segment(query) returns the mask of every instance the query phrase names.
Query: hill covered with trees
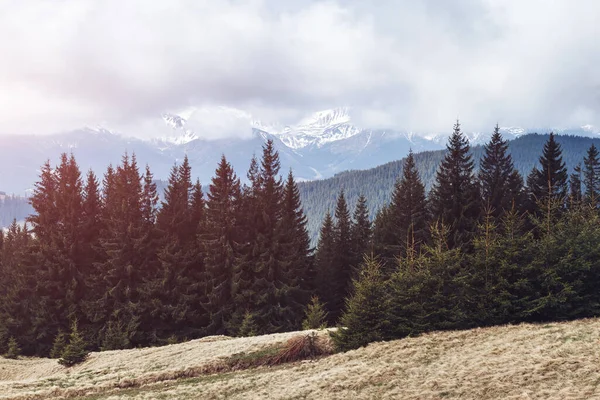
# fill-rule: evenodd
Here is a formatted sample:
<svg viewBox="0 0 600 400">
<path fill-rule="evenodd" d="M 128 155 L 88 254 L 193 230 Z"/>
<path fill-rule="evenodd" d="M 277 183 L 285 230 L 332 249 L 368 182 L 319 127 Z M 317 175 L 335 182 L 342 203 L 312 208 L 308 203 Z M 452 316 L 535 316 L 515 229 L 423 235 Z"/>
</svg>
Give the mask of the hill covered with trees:
<svg viewBox="0 0 600 400">
<path fill-rule="evenodd" d="M 410 154 L 402 163 L 388 164 L 375 170 L 338 175 L 359 187 L 358 174 L 384 195 L 384 189 L 377 182 L 379 172 L 395 183 L 373 219 L 368 192 L 351 204 L 347 189 L 328 192 L 327 198 L 336 205 L 322 218 L 316 250 L 312 251 L 299 189 L 291 172 L 284 179 L 279 173 L 279 155 L 269 140 L 264 146 L 261 158 L 252 159 L 244 185 L 223 155 L 205 194 L 200 181 L 194 181 L 188 159 L 173 167 L 161 201 L 150 168 L 139 169 L 135 156 L 124 155 L 119 166 L 108 166 L 101 183 L 91 171 L 83 178 L 74 156 L 63 155 L 58 166 L 44 165 L 30 201 L 34 211 L 24 228 L 15 223 L 0 238 L 0 351 L 14 357 L 20 354 L 51 356 L 74 352 L 85 357 L 85 350 L 120 349 L 164 344 L 215 334 L 247 336 L 289 331 L 305 326 L 342 325 L 332 338 L 339 350 L 353 349 L 373 341 L 392 339 L 434 330 L 460 329 L 508 323 L 574 319 L 600 315 L 600 298 L 596 289 L 600 275 L 600 155 L 592 139 L 533 136 L 522 139 L 533 147 L 540 146 L 540 156 L 525 176 L 520 171 L 526 161 L 496 129 L 489 143 L 473 152 L 457 121 L 444 153 Z M 431 184 L 421 178 L 433 174 Z M 565 159 L 577 166 L 569 169 Z"/>
<path fill-rule="evenodd" d="M 340 173 L 329 179 L 303 182 L 298 183 L 302 203 L 308 219 L 308 228 L 312 241 L 316 243 L 320 224 L 328 210 L 332 212 L 335 208 L 338 191 L 343 188 L 349 205 L 353 207 L 361 194 L 368 198 L 367 207 L 371 216 L 375 216 L 378 210 L 391 201 L 391 196 L 394 185 L 402 174 L 402 170 L 406 159 L 405 158 L 366 170 L 353 170 Z M 515 169 L 523 176 L 527 176 L 536 163 L 545 142 L 548 138 L 548 134 L 528 134 L 508 142 L 508 152 L 512 157 Z M 594 139 L 580 136 L 558 135 L 554 137 L 562 149 L 562 156 L 568 171 L 572 171 L 576 166 L 582 162 L 582 158 L 592 143 L 600 149 L 600 139 Z M 414 153 L 414 159 L 420 176 L 428 191 L 433 184 L 437 169 L 445 154 L 445 150 Z M 475 146 L 471 149 L 476 170 L 479 169 L 479 163 L 484 151 L 483 146 Z"/>
</svg>

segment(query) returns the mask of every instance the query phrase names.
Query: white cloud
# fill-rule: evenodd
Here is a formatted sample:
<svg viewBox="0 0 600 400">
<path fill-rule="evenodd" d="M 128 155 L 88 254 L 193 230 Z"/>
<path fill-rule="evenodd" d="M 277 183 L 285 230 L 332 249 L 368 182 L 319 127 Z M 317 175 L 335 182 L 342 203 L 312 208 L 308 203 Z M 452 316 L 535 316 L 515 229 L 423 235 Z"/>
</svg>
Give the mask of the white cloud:
<svg viewBox="0 0 600 400">
<path fill-rule="evenodd" d="M 263 120 L 291 123 L 307 112 L 344 105 L 361 111 L 362 123 L 425 131 L 449 130 L 458 115 L 467 129 L 483 130 L 498 122 L 523 126 L 600 124 L 598 115 L 600 92 L 600 45 L 596 40 L 600 29 L 595 18 L 600 11 L 600 4 L 593 0 L 568 1 L 464 0 L 449 2 L 442 0 L 381 0 L 375 3 L 352 1 L 267 0 L 261 1 L 218 0 L 126 1 L 61 0 L 50 2 L 41 0 L 7 1 L 0 3 L 0 124 L 0 133 L 51 132 L 99 123 L 123 127 L 136 127 L 136 135 L 153 135 L 153 125 L 162 112 L 190 107 L 223 105 L 242 109 Z M 244 118 L 233 121 L 217 114 L 205 115 L 191 121 L 210 137 L 235 135 Z"/>
</svg>

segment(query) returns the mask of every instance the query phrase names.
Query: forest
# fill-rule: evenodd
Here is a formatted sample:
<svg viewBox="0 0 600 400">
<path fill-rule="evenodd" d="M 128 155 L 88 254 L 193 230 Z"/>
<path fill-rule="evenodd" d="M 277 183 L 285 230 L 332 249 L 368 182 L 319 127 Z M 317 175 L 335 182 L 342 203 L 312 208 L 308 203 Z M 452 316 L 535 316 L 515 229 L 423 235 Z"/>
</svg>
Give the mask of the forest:
<svg viewBox="0 0 600 400">
<path fill-rule="evenodd" d="M 344 188 L 347 202 L 354 206 L 361 194 L 368 198 L 368 210 L 371 215 L 375 215 L 382 207 L 390 202 L 394 186 L 403 169 L 406 158 L 396 160 L 367 170 L 352 170 L 341 172 L 330 178 L 321 180 L 298 182 L 302 204 L 308 220 L 308 228 L 312 243 L 316 245 L 320 224 L 328 210 L 332 212 L 335 208 L 337 195 L 340 188 Z M 537 163 L 540 150 L 548 139 L 548 134 L 528 134 L 509 141 L 507 153 L 511 155 L 514 166 L 522 176 L 526 176 Z M 582 162 L 582 156 L 593 143 L 596 148 L 600 147 L 600 139 L 594 138 L 561 134 L 554 137 L 561 146 L 561 155 L 567 169 L 572 170 Z M 446 150 L 416 152 L 413 157 L 420 176 L 427 191 L 431 189 L 435 180 L 438 166 L 446 154 Z M 479 170 L 479 162 L 484 152 L 484 145 L 471 146 L 471 152 L 475 166 L 475 171 Z"/>
<path fill-rule="evenodd" d="M 140 171 L 134 155 L 124 155 L 120 165 L 108 167 L 101 181 L 91 171 L 83 176 L 73 155 L 63 154 L 59 166 L 44 165 L 30 201 L 34 211 L 23 228 L 15 222 L 0 238 L 0 354 L 16 348 L 25 355 L 60 357 L 68 341 L 76 340 L 88 350 L 107 350 L 167 344 L 215 334 L 246 336 L 326 326 L 341 326 L 332 337 L 340 350 L 433 330 L 460 329 L 525 321 L 564 320 L 598 315 L 600 270 L 600 228 L 598 210 L 600 199 L 600 154 L 593 143 L 573 171 L 568 171 L 555 135 L 548 135 L 537 164 L 524 178 L 517 168 L 497 127 L 477 162 L 457 121 L 428 193 L 412 153 L 406 159 L 390 196 L 391 200 L 370 219 L 367 195 L 362 195 L 351 210 L 343 189 L 335 196 L 336 208 L 322 219 L 317 246 L 312 250 L 299 190 L 291 171 L 285 179 L 279 175 L 279 158 L 270 141 L 264 145 L 261 159 L 253 158 L 244 185 L 223 155 L 205 195 L 200 182 L 193 181 L 188 159 L 173 167 L 161 202 L 149 166 Z"/>
</svg>

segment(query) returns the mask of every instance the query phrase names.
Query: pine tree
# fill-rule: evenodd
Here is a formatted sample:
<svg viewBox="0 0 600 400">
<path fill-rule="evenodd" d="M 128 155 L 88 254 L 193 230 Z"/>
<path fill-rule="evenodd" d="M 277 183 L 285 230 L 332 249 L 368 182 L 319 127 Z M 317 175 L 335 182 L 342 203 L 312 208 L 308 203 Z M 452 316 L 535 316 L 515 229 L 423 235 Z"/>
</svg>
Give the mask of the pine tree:
<svg viewBox="0 0 600 400">
<path fill-rule="evenodd" d="M 0 352 L 5 352 L 7 343 L 11 336 L 18 337 L 23 347 L 23 353 L 29 355 L 45 355 L 47 343 L 45 335 L 50 334 L 48 328 L 45 324 L 48 318 L 46 311 L 49 307 L 41 303 L 36 293 L 39 263 L 35 262 L 40 251 L 34 251 L 31 238 L 26 225 L 22 228 L 14 219 L 4 236 L 1 255 L 2 263 L 0 270 Z"/>
<path fill-rule="evenodd" d="M 289 304 L 285 303 L 284 298 L 289 294 L 291 281 L 286 273 L 290 270 L 291 259 L 287 258 L 285 252 L 278 243 L 282 240 L 281 220 L 283 215 L 283 205 L 281 201 L 283 194 L 282 178 L 278 175 L 280 167 L 279 154 L 275 151 L 273 142 L 269 140 L 263 147 L 259 173 L 259 191 L 255 194 L 258 201 L 256 205 L 256 236 L 253 240 L 254 261 L 252 290 L 255 294 L 252 306 L 256 322 L 260 329 L 260 333 L 270 333 L 283 330 L 288 330 L 293 324 L 292 318 L 294 313 Z"/>
<path fill-rule="evenodd" d="M 388 286 L 381 270 L 381 266 L 378 261 L 373 258 L 366 258 L 358 279 L 352 282 L 352 292 L 346 303 L 346 308 L 341 318 L 339 330 L 331 335 L 337 349 L 343 351 L 355 349 L 366 345 L 372 342 L 390 339 L 391 323 L 390 325 L 391 310 Z"/>
<path fill-rule="evenodd" d="M 482 203 L 485 208 L 491 211 L 491 216 L 498 220 L 508 211 L 515 207 L 520 207 L 522 187 L 522 179 L 519 173 L 515 170 L 511 155 L 508 152 L 508 141 L 503 139 L 497 124 L 490 140 L 484 147 L 484 153 L 480 164 L 479 179 L 481 186 Z"/>
<path fill-rule="evenodd" d="M 541 169 L 534 168 L 528 177 L 527 182 L 529 198 L 528 201 L 529 204 L 528 209 L 532 214 L 537 215 L 548 212 L 548 204 L 554 203 L 558 203 L 560 208 L 562 209 L 567 198 L 567 182 L 568 176 L 566 167 L 562 159 L 562 153 L 560 145 L 555 141 L 555 135 L 551 133 L 548 140 L 544 145 L 543 152 L 539 159 Z"/>
<path fill-rule="evenodd" d="M 320 233 L 315 256 L 315 286 L 319 297 L 324 303 L 325 309 L 331 312 L 336 294 L 335 289 L 335 258 L 336 254 L 335 247 L 334 224 L 331 214 L 328 210 L 326 214 L 320 230 Z M 332 323 L 332 318 L 327 319 Z"/>
<path fill-rule="evenodd" d="M 396 182 L 392 196 L 392 200 L 388 208 L 382 212 L 387 214 L 386 220 L 387 232 L 378 245 L 384 261 L 391 265 L 395 262 L 395 257 L 405 255 L 409 252 L 419 253 L 420 249 L 428 241 L 428 228 L 429 220 L 424 186 L 421 180 L 414 161 L 414 156 L 411 150 L 405 161 L 401 179 Z"/>
<path fill-rule="evenodd" d="M 351 230 L 352 262 L 351 266 L 353 273 L 357 271 L 364 258 L 364 256 L 372 252 L 371 240 L 372 236 L 372 227 L 368 212 L 366 196 L 360 195 L 354 210 Z"/>
<path fill-rule="evenodd" d="M 462 246 L 469 243 L 475 233 L 480 213 L 480 197 L 479 188 L 474 176 L 474 165 L 470 151 L 470 147 L 467 139 L 460 130 L 458 120 L 454 127 L 454 131 L 447 146 L 447 152 L 436 174 L 436 180 L 430 195 L 429 201 L 433 218 L 448 227 L 449 231 L 448 242 L 451 248 Z"/>
<path fill-rule="evenodd" d="M 157 316 L 148 321 L 157 338 L 164 341 L 173 335 L 177 338 L 198 336 L 204 322 L 198 294 L 202 288 L 203 270 L 202 254 L 197 243 L 197 236 L 204 213 L 204 202 L 200 184 L 192 185 L 190 165 L 186 156 L 181 166 L 173 166 L 163 202 L 157 217 L 157 227 L 160 237 L 157 254 L 159 265 L 154 275 L 149 278 L 144 288 L 145 296 L 151 303 L 150 309 L 145 312 Z"/>
<path fill-rule="evenodd" d="M 584 159 L 584 166 L 583 170 L 585 191 L 584 195 L 585 201 L 595 208 L 598 208 L 600 201 L 600 159 L 599 152 L 593 143 L 588 150 L 586 157 Z"/>
<path fill-rule="evenodd" d="M 36 250 L 42 262 L 37 269 L 36 298 L 43 299 L 44 311 L 36 321 L 39 330 L 38 334 L 45 339 L 39 341 L 46 354 L 50 350 L 53 338 L 59 330 L 67 329 L 71 318 L 82 318 L 81 304 L 87 292 L 84 281 L 87 246 L 81 231 L 84 222 L 83 199 L 83 184 L 80 171 L 73 155 L 63 153 L 59 164 L 54 171 L 50 171 L 48 163 L 43 169 L 31 202 L 36 213 L 30 219 L 38 246 Z"/>
<path fill-rule="evenodd" d="M 343 310 L 344 304 L 344 299 L 348 294 L 351 282 L 353 257 L 352 249 L 351 222 L 350 215 L 344 193 L 343 188 L 339 193 L 335 212 L 334 239 L 333 282 L 333 292 L 329 306 L 330 317 L 333 321 L 337 321 Z"/>
<path fill-rule="evenodd" d="M 50 353 L 50 358 L 59 359 L 62 355 L 68 343 L 68 337 L 69 335 L 61 331 L 59 331 L 54 340 L 51 352 Z"/>
<path fill-rule="evenodd" d="M 570 208 L 576 207 L 580 205 L 582 201 L 582 185 L 581 176 L 582 172 L 581 165 L 577 165 L 574 169 L 574 172 L 570 175 L 569 184 L 570 193 L 569 197 Z"/>
<path fill-rule="evenodd" d="M 126 323 L 129 337 L 134 345 L 147 345 L 152 342 L 144 335 L 144 328 L 140 327 L 142 311 L 140 297 L 140 286 L 155 267 L 153 264 L 156 259 L 153 241 L 153 193 L 154 189 L 149 182 L 151 176 L 147 172 L 145 178 L 140 175 L 135 156 L 130 157 L 125 153 L 120 164 L 114 171 L 110 166 L 105 177 L 105 183 L 110 186 L 103 187 L 104 203 L 102 222 L 104 227 L 100 236 L 101 261 L 94 265 L 96 277 L 101 277 L 99 283 L 102 295 L 89 306 L 88 317 L 98 327 L 100 343 L 110 321 L 119 321 Z"/>
<path fill-rule="evenodd" d="M 227 159 L 223 155 L 211 183 L 206 204 L 206 223 L 201 239 L 205 256 L 204 261 L 206 272 L 206 282 L 205 297 L 203 305 L 208 315 L 210 323 L 206 330 L 206 334 L 222 334 L 227 332 L 226 326 L 233 312 L 232 285 L 233 266 L 235 261 L 235 247 L 240 235 L 239 222 L 239 211 L 241 200 L 240 183 Z"/>
<path fill-rule="evenodd" d="M 8 349 L 6 353 L 4 355 L 5 358 L 10 359 L 17 359 L 21 354 L 21 349 L 18 343 L 14 337 L 11 337 L 8 342 Z"/>
<path fill-rule="evenodd" d="M 277 227 L 277 236 L 280 243 L 282 266 L 282 284 L 287 290 L 282 299 L 288 313 L 284 318 L 286 324 L 285 329 L 296 329 L 300 328 L 304 307 L 309 299 L 309 293 L 314 290 L 314 274 L 310 257 L 310 240 L 307 229 L 307 220 L 302 208 L 299 191 L 290 169 L 283 191 L 282 215 Z"/>
<path fill-rule="evenodd" d="M 319 300 L 318 296 L 313 296 L 310 303 L 307 306 L 305 312 L 305 318 L 302 324 L 302 330 L 317 329 L 325 329 L 327 326 L 327 313 Z"/>
<path fill-rule="evenodd" d="M 58 362 L 62 365 L 68 367 L 84 362 L 90 353 L 86 350 L 87 344 L 79 332 L 78 328 L 77 321 L 74 321 L 71 326 L 71 331 L 69 337 L 69 343 L 65 347 Z"/>
</svg>

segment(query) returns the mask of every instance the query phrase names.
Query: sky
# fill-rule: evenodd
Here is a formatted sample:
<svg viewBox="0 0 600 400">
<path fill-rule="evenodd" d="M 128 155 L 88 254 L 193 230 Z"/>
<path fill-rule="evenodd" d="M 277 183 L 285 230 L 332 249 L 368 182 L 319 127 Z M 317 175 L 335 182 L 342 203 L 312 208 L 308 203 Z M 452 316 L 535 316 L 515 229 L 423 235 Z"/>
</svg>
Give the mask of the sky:
<svg viewBox="0 0 600 400">
<path fill-rule="evenodd" d="M 91 125 L 113 127 L 136 136 L 154 135 L 153 126 L 162 113 L 196 108 L 203 110 L 199 115 L 214 137 L 236 135 L 240 119 L 229 125 L 224 110 L 237 109 L 254 118 L 290 125 L 312 112 L 342 106 L 353 109 L 353 122 L 362 127 L 431 132 L 449 131 L 458 117 L 466 130 L 490 130 L 493 125 L 532 127 L 569 127 L 591 124 L 600 128 L 600 2 L 593 0 L 380 0 L 369 2 L 357 0 L 320 1 L 302 0 L 53 0 L 1 0 L 0 9 L 0 134 L 54 133 Z"/>
</svg>

